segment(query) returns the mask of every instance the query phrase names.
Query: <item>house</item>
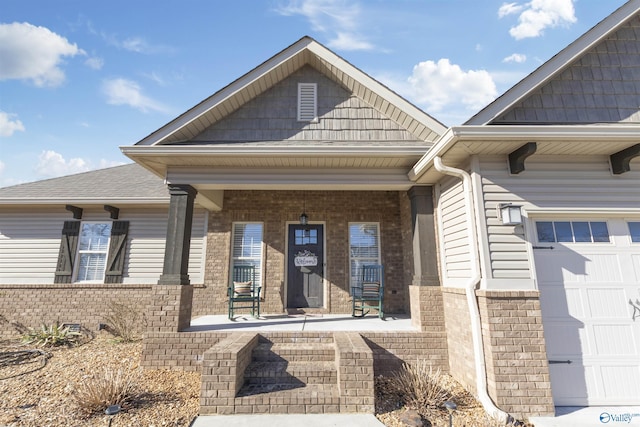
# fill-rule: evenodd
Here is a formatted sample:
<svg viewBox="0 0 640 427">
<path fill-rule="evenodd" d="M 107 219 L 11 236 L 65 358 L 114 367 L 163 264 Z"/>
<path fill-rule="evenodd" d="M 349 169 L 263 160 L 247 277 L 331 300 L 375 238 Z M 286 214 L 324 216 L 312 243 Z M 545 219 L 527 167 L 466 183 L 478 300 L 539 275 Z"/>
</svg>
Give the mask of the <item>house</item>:
<svg viewBox="0 0 640 427">
<path fill-rule="evenodd" d="M 57 319 L 96 327 L 112 298 L 124 298 L 148 310 L 143 365 L 176 369 L 209 369 L 206 378 L 214 378 L 209 355 L 222 342 L 239 367 L 256 337 L 189 331 L 192 317 L 226 312 L 229 272 L 236 263 L 252 263 L 259 274 L 263 314 L 296 310 L 320 313 L 351 313 L 350 286 L 361 264 L 384 264 L 386 312 L 410 314 L 416 333 L 362 333 L 348 354 L 365 356 L 378 371 L 386 362 L 424 357 L 446 370 L 477 395 L 490 412 L 526 416 L 554 413 L 554 405 L 640 405 L 640 329 L 635 321 L 640 315 L 640 8 L 640 0 L 631 0 L 459 127 L 448 128 L 312 39 L 306 36 L 131 147 L 120 147 L 136 164 L 0 189 L 0 307 L 4 320 L 30 324 Z M 203 385 L 203 406 L 217 413 L 233 412 L 234 386 L 222 391 Z M 373 410 L 369 394 L 362 400 L 341 400 L 323 410 Z M 312 254 L 317 262 L 303 273 L 293 260 L 299 253 Z M 359 386 L 372 393 L 372 377 Z M 335 336 L 337 347 L 349 341 Z"/>
</svg>

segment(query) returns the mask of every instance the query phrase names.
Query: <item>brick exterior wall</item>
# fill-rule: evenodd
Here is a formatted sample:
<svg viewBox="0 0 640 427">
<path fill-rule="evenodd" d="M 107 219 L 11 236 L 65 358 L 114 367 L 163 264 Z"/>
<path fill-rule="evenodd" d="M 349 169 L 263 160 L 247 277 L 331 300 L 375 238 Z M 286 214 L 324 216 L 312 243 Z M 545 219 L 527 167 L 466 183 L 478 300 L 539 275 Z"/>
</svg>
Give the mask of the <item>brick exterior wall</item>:
<svg viewBox="0 0 640 427">
<path fill-rule="evenodd" d="M 479 290 L 477 294 L 482 326 L 489 394 L 500 408 L 517 417 L 537 415 L 553 415 L 555 410 L 553 404 L 539 298 L 539 291 L 491 291 Z"/>
<path fill-rule="evenodd" d="M 476 379 L 474 361 L 473 347 L 468 306 L 464 289 L 452 288 L 443 288 L 443 302 L 449 354 L 449 363 L 451 374 L 466 388 L 474 393 L 476 389 Z"/>
<path fill-rule="evenodd" d="M 25 327 L 39 327 L 43 324 L 64 323 L 78 323 L 83 327 L 91 331 L 96 332 L 100 323 L 104 323 L 104 318 L 109 312 L 109 305 L 110 301 L 123 302 L 138 307 L 142 313 L 147 309 L 152 285 L 93 284 L 89 285 L 71 284 L 27 285 L 0 285 L 0 338 L 12 338 L 20 335 L 19 331 L 11 323 L 16 323 Z"/>
<path fill-rule="evenodd" d="M 193 315 L 224 314 L 228 310 L 227 294 L 232 224 L 241 221 L 252 221 L 263 222 L 264 256 L 264 273 L 262 313 L 282 313 L 286 307 L 286 251 L 287 223 L 298 223 L 304 199 L 305 210 L 311 222 L 323 222 L 326 242 L 325 296 L 326 306 L 324 311 L 334 313 L 350 313 L 348 229 L 349 222 L 378 222 L 380 226 L 380 240 L 382 247 L 382 262 L 385 266 L 385 313 L 406 313 L 409 304 L 407 286 L 411 282 L 405 267 L 411 255 L 406 253 L 406 235 L 411 232 L 411 218 L 402 218 L 409 214 L 405 193 L 396 192 L 312 191 L 227 191 L 224 197 L 223 211 L 210 213 L 207 240 L 205 286 L 194 288 Z"/>
<path fill-rule="evenodd" d="M 539 292 L 535 291 L 496 291 L 478 290 L 476 293 L 480 312 L 488 390 L 489 395 L 498 407 L 517 418 L 539 415 L 553 415 L 554 411 L 539 300 Z M 443 294 L 445 317 L 451 374 L 468 389 L 476 394 L 474 360 L 469 313 L 464 289 L 444 288 Z"/>
</svg>

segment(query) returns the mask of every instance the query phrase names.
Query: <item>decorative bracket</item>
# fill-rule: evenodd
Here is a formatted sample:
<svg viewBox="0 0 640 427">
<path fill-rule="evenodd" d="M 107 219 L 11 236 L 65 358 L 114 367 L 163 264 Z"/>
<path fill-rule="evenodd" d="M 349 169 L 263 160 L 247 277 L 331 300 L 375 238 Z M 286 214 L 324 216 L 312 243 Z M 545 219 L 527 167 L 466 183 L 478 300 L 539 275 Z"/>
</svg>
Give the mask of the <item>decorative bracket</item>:
<svg viewBox="0 0 640 427">
<path fill-rule="evenodd" d="M 630 171 L 630 161 L 634 158 L 640 155 L 640 144 L 636 144 L 632 146 L 615 153 L 610 156 L 610 161 L 611 165 L 612 173 L 618 175 Z"/>
<path fill-rule="evenodd" d="M 80 219 L 82 218 L 83 210 L 82 208 L 76 206 L 70 205 L 66 205 L 65 208 L 68 211 L 72 212 L 74 220 L 75 219 Z"/>
<path fill-rule="evenodd" d="M 510 173 L 516 175 L 524 171 L 525 169 L 525 160 L 536 152 L 537 148 L 537 142 L 529 142 L 524 145 L 509 154 L 509 165 Z"/>
<path fill-rule="evenodd" d="M 109 205 L 104 205 L 104 210 L 110 213 L 110 218 L 113 219 L 118 219 L 119 215 L 119 208 Z"/>
</svg>

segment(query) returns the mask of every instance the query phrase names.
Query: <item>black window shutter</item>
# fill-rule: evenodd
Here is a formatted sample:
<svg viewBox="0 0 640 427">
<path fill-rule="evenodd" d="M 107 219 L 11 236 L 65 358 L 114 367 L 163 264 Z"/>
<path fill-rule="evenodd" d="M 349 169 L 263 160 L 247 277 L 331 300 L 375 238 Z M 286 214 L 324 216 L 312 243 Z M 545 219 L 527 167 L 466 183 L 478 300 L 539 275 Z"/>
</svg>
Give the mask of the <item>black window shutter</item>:
<svg viewBox="0 0 640 427">
<path fill-rule="evenodd" d="M 54 283 L 71 283 L 73 275 L 73 265 L 75 261 L 81 221 L 65 221 L 63 227 L 60 247 L 57 266 L 55 272 Z"/>
<path fill-rule="evenodd" d="M 122 283 L 126 249 L 126 244 L 128 232 L 129 221 L 114 221 L 112 224 L 110 245 L 107 260 L 107 267 L 105 275 L 105 283 Z"/>
</svg>

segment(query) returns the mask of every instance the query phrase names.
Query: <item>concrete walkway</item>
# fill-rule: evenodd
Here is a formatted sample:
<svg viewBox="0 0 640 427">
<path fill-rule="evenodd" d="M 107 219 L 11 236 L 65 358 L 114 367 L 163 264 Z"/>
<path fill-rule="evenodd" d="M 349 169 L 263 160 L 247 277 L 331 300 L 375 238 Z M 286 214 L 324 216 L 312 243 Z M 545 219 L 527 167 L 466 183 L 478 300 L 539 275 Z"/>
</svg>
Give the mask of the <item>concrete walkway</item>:
<svg viewBox="0 0 640 427">
<path fill-rule="evenodd" d="M 190 427 L 244 427 L 251 426 L 268 427 L 272 426 L 285 427 L 343 427 L 352 426 L 357 427 L 361 426 L 366 427 L 385 427 L 373 414 L 265 414 L 263 415 L 224 415 L 202 416 L 197 417 Z"/>
<path fill-rule="evenodd" d="M 615 426 L 640 426 L 640 406 L 595 406 L 591 407 L 556 407 L 556 417 L 532 417 L 528 420 L 536 427 L 592 427 Z"/>
</svg>

